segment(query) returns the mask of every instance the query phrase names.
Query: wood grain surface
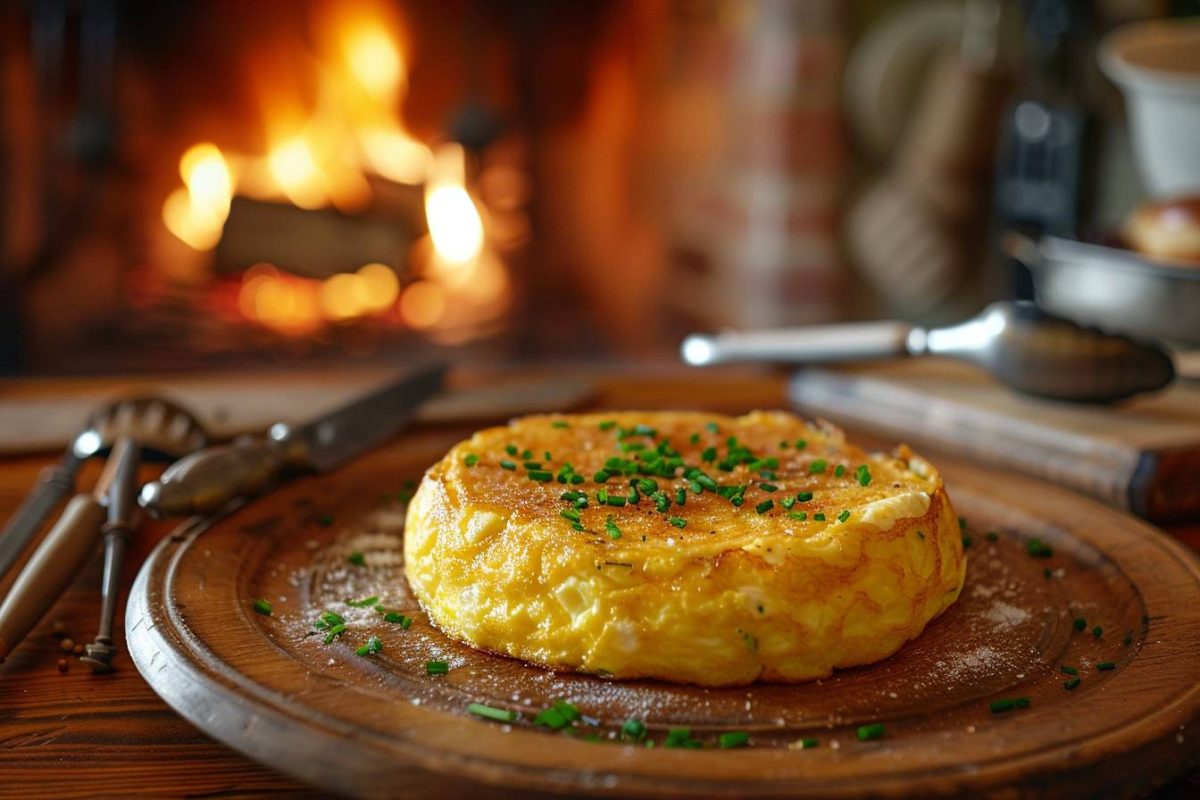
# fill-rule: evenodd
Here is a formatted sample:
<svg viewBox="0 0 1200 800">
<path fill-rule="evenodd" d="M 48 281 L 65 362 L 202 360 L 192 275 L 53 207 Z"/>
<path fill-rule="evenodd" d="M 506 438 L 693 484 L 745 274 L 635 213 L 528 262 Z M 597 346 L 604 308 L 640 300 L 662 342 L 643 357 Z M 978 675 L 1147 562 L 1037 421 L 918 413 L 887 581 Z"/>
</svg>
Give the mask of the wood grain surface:
<svg viewBox="0 0 1200 800">
<path fill-rule="evenodd" d="M 88 642 L 93 634 L 98 606 L 99 567 L 94 563 L 0 671 L 0 795 L 27 797 L 89 797 L 119 794 L 147 796 L 217 796 L 318 795 L 319 791 L 251 760 L 212 740 L 178 716 L 146 685 L 123 652 L 116 659 L 117 672 L 109 676 L 91 676 L 74 657 L 69 657 L 69 672 L 60 675 L 54 663 L 62 655 L 50 621 L 61 620 L 72 637 Z M 785 408 L 784 375 L 741 371 L 683 375 L 597 375 L 596 407 L 705 408 L 733 413 L 753 408 Z M 9 458 L 0 462 L 0 515 L 8 515 L 50 457 Z M 142 560 L 173 526 L 150 522 L 135 540 L 125 573 L 127 586 Z M 1181 778 L 1153 796 L 1175 800 L 1197 796 L 1200 781 L 1194 776 Z M 1200 525 L 1174 527 L 1177 537 L 1194 547 L 1200 546 Z M 15 389 L 36 403 L 37 391 L 20 385 Z M 80 484 L 88 486 L 98 470 L 90 465 Z M 58 382 L 53 391 L 70 393 L 75 387 Z"/>
</svg>

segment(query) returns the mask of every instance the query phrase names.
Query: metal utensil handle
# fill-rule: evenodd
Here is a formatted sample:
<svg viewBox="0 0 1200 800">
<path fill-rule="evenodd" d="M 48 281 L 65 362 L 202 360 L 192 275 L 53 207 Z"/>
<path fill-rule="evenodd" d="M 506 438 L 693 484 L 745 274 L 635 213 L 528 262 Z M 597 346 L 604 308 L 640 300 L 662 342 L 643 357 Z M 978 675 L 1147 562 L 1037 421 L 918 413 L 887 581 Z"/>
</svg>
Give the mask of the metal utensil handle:
<svg viewBox="0 0 1200 800">
<path fill-rule="evenodd" d="M 0 663 L 4 660 L 12 649 L 26 636 L 72 581 L 94 551 L 107 512 L 92 495 L 78 494 L 69 501 L 62 514 L 23 569 L 0 608 Z"/>
<path fill-rule="evenodd" d="M 739 332 L 727 332 L 714 335 L 693 335 L 684 340 L 681 355 L 688 364 L 699 365 L 744 361 L 799 363 L 817 363 L 868 359 L 908 354 L 907 340 L 912 327 L 897 320 Z"/>
<path fill-rule="evenodd" d="M 63 456 L 57 464 L 44 470 L 36 484 L 9 520 L 0 536 L 0 576 L 7 574 L 24 549 L 60 502 L 74 490 L 75 478 L 81 462 L 72 454 L 68 453 Z"/>
<path fill-rule="evenodd" d="M 229 445 L 203 449 L 181 459 L 166 470 L 157 482 L 152 482 L 143 487 L 139 499 L 140 504 L 155 517 L 187 516 L 214 512 L 234 498 L 253 496 L 263 491 L 279 478 L 285 463 L 284 448 L 279 444 L 259 439 L 246 439 Z"/>
</svg>

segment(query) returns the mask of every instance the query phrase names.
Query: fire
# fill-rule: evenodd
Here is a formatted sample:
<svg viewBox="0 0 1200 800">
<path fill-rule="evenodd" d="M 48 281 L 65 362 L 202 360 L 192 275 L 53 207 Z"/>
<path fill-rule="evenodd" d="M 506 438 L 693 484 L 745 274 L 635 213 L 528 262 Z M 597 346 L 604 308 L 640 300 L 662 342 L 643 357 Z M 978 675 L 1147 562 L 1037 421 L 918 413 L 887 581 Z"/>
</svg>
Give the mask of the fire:
<svg viewBox="0 0 1200 800">
<path fill-rule="evenodd" d="M 302 278 L 263 263 L 246 270 L 238 290 L 237 306 L 243 317 L 285 335 L 307 335 L 328 326 L 370 318 L 432 332 L 459 331 L 503 313 L 509 292 L 508 276 L 500 259 L 490 249 L 484 214 L 468 186 L 467 154 L 458 144 L 443 144 L 434 149 L 407 133 L 400 112 L 408 86 L 406 50 L 390 4 L 369 0 L 318 1 L 313 7 L 314 59 L 296 61 L 295 51 L 266 44 L 251 57 L 251 77 L 259 92 L 265 147 L 261 153 L 228 152 L 207 141 L 190 147 L 179 160 L 183 184 L 165 199 L 161 215 L 168 230 L 193 250 L 208 251 L 219 243 L 235 194 L 271 202 L 286 202 L 303 209 L 334 207 L 346 213 L 367 207 L 378 179 L 423 187 L 425 215 L 429 233 L 416 244 L 410 257 L 416 274 L 403 283 L 391 265 L 373 263 L 323 279 Z"/>
</svg>

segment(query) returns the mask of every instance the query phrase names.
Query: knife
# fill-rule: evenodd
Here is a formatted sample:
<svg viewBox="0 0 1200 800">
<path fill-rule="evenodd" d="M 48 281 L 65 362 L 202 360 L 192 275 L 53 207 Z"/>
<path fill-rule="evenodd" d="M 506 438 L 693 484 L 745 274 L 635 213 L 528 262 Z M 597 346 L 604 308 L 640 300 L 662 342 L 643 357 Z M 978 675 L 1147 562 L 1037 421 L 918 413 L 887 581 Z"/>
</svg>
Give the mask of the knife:
<svg viewBox="0 0 1200 800">
<path fill-rule="evenodd" d="M 438 364 L 424 367 L 384 387 L 297 428 L 280 422 L 270 428 L 265 439 L 244 437 L 228 445 L 202 449 L 183 458 L 166 469 L 157 482 L 146 483 L 139 496 L 139 504 L 157 518 L 212 513 L 235 498 L 250 497 L 265 491 L 286 473 L 307 471 L 328 472 L 397 434 L 413 415 L 420 404 L 441 390 L 447 366 Z"/>
</svg>

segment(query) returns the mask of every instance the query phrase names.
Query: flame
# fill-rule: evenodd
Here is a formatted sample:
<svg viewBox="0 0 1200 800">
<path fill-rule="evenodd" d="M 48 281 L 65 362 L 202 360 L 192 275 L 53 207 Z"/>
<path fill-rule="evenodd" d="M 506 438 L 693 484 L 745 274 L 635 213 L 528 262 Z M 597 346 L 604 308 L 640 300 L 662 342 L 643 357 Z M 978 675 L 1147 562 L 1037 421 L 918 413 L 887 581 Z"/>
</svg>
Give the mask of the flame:
<svg viewBox="0 0 1200 800">
<path fill-rule="evenodd" d="M 405 321 L 415 329 L 425 329 L 433 327 L 442 319 L 446 306 L 445 292 L 437 284 L 429 281 L 420 281 L 409 286 L 400 297 L 400 311 Z"/>
<path fill-rule="evenodd" d="M 448 263 L 461 265 L 467 264 L 477 258 L 483 247 L 483 225 L 479 212 L 465 186 L 465 154 L 461 146 L 456 144 L 444 144 L 435 153 L 433 172 L 426 186 L 425 197 L 426 216 L 432 241 L 437 254 Z"/>
<path fill-rule="evenodd" d="M 186 186 L 172 192 L 164 203 L 162 215 L 165 226 L 177 237 L 196 250 L 211 250 L 219 242 L 224 224 L 228 216 L 233 193 L 233 179 L 228 165 L 220 150 L 212 143 L 201 143 L 189 148 L 180 159 L 180 174 Z"/>
</svg>

